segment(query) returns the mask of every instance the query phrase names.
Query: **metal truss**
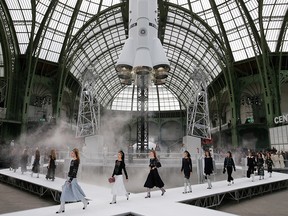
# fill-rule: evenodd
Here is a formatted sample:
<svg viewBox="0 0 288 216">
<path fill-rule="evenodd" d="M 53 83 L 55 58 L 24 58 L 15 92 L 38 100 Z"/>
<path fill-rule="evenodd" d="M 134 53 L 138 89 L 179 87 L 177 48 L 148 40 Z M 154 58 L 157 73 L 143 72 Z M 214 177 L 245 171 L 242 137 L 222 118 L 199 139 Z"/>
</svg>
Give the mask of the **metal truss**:
<svg viewBox="0 0 288 216">
<path fill-rule="evenodd" d="M 96 92 L 94 88 L 95 80 L 97 77 L 96 78 L 93 74 L 92 69 L 88 69 L 86 73 L 85 73 L 83 77 L 83 81 L 81 89 L 80 101 L 79 105 L 78 116 L 76 132 L 76 137 L 85 137 L 95 135 L 98 133 L 100 126 L 100 105 L 98 101 Z"/>
<path fill-rule="evenodd" d="M 211 139 L 211 130 L 209 117 L 208 96 L 207 91 L 207 87 L 205 83 L 205 79 L 206 77 L 203 70 L 199 70 L 197 67 L 194 72 L 194 73 L 190 75 L 194 77 L 192 78 L 200 82 L 200 88 L 198 92 L 196 92 L 194 97 L 190 102 L 187 107 L 187 135 L 193 136 L 206 139 Z"/>
<path fill-rule="evenodd" d="M 52 197 L 55 202 L 59 202 L 60 204 L 60 197 L 62 192 L 54 189 L 45 187 L 46 186 L 36 184 L 31 182 L 28 182 L 22 179 L 19 179 L 4 175 L 0 174 L 0 181 L 2 182 L 13 186 L 40 196 L 41 197 L 45 196 L 49 196 Z"/>
<path fill-rule="evenodd" d="M 252 187 L 242 188 L 235 190 L 229 191 L 225 191 L 221 193 L 216 194 L 212 194 L 204 197 L 197 197 L 196 199 L 188 200 L 181 202 L 182 203 L 193 205 L 201 207 L 209 207 L 207 208 L 215 207 L 221 205 L 222 201 L 228 199 L 232 200 L 239 201 L 243 199 L 250 198 L 255 197 L 253 196 L 263 195 L 266 193 L 271 193 L 271 192 L 280 190 L 288 188 L 288 180 L 282 180 L 282 181 L 267 183 L 268 184 L 257 185 Z"/>
<path fill-rule="evenodd" d="M 137 75 L 137 115 L 138 113 L 137 120 L 137 151 L 143 153 L 148 151 L 148 75 L 144 74 L 140 74 L 142 75 Z"/>
</svg>

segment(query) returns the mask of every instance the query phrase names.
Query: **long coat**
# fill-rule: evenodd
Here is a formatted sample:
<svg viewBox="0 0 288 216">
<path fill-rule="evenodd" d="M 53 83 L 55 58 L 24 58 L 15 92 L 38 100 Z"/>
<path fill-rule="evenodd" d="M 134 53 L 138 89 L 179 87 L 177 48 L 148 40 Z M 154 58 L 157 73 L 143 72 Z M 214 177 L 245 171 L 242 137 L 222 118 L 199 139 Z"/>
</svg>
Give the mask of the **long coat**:
<svg viewBox="0 0 288 216">
<path fill-rule="evenodd" d="M 190 178 L 190 174 L 192 171 L 192 162 L 191 158 L 182 158 L 182 163 L 181 172 L 184 171 L 184 174 L 185 178 L 189 179 Z"/>
<path fill-rule="evenodd" d="M 205 157 L 204 160 L 204 171 L 205 175 L 209 175 L 212 174 L 214 169 L 213 168 L 213 159 L 210 157 Z"/>
</svg>

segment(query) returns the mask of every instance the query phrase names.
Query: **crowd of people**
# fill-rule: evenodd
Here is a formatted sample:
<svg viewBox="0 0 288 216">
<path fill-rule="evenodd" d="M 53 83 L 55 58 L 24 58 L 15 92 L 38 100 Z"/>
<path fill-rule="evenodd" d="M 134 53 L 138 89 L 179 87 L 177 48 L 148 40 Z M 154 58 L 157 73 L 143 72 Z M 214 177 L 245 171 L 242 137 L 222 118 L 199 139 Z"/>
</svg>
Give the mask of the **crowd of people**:
<svg viewBox="0 0 288 216">
<path fill-rule="evenodd" d="M 20 168 L 21 175 L 27 172 L 28 171 L 28 167 L 31 168 L 31 176 L 32 178 L 35 173 L 37 178 L 39 178 L 39 173 L 41 172 L 41 163 L 43 164 L 42 165 L 47 164 L 47 172 L 46 177 L 47 181 L 49 179 L 53 181 L 55 180 L 56 160 L 56 153 L 55 149 L 51 149 L 49 153 L 47 149 L 46 148 L 45 152 L 41 158 L 41 151 L 37 146 L 34 150 L 30 148 L 12 145 L 9 150 L 7 154 L 9 170 L 15 172 Z"/>
</svg>

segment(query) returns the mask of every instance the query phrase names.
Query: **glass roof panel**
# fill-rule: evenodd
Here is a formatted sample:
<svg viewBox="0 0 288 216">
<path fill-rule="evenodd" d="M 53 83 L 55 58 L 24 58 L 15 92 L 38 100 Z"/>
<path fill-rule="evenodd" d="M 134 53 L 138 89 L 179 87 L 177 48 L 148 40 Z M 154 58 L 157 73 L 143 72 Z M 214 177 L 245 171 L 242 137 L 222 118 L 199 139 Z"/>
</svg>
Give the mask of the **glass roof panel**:
<svg viewBox="0 0 288 216">
<path fill-rule="evenodd" d="M 199 85 L 192 75 L 195 66 L 200 65 L 207 76 L 207 83 L 211 82 L 213 78 L 218 76 L 221 71 L 222 60 L 224 56 L 222 46 L 230 46 L 235 60 L 238 61 L 255 56 L 251 41 L 256 41 L 248 27 L 247 19 L 242 17 L 243 12 L 238 1 L 234 0 L 214 0 L 225 30 L 229 43 L 224 45 L 224 41 L 218 41 L 222 36 L 215 20 L 216 16 L 210 5 L 210 1 L 196 0 L 168 0 L 167 2 L 177 4 L 179 7 L 169 7 L 167 22 L 164 33 L 163 46 L 171 65 L 171 69 L 164 88 L 171 94 L 177 96 L 182 103 L 187 102 L 190 94 L 197 90 Z M 99 73 L 100 77 L 97 81 L 96 88 L 104 105 L 111 104 L 113 99 L 122 88 L 114 67 L 126 38 L 126 33 L 124 27 L 120 8 L 109 8 L 124 1 L 120 0 L 104 0 L 100 1 L 90 0 L 83 0 L 79 11 L 76 15 L 76 19 L 71 35 L 67 35 L 68 28 L 77 1 L 65 0 L 59 0 L 55 8 L 51 13 L 52 17 L 47 27 L 46 33 L 42 35 L 43 41 L 39 57 L 54 62 L 58 62 L 63 43 L 67 36 L 73 41 L 76 34 L 78 42 L 74 42 L 68 52 L 68 56 L 76 55 L 69 58 L 69 66 L 73 75 L 80 80 L 83 73 L 91 63 L 95 63 L 95 68 Z M 284 17 L 288 7 L 287 0 L 265 0 L 263 4 L 263 26 L 266 39 L 271 51 L 275 51 Z M 13 0 L 5 0 L 11 14 L 21 53 L 25 53 L 29 40 L 32 24 L 31 1 Z M 35 37 L 47 10 L 51 0 L 36 0 L 36 29 L 33 33 Z M 259 10 L 258 0 L 243 0 L 256 28 L 259 32 L 258 10 Z M 98 24 L 95 20 L 83 32 L 81 28 L 98 13 L 108 8 L 107 13 L 99 15 Z M 287 31 L 283 38 L 283 51 L 288 51 L 287 44 Z M 192 20 L 190 16 L 190 8 L 195 15 Z M 162 96 L 164 101 L 171 96 Z M 153 101 L 153 106 L 158 107 L 157 103 Z M 77 50 L 77 46 L 83 47 Z M 183 11 L 180 7 L 185 8 Z"/>
<path fill-rule="evenodd" d="M 180 110 L 180 105 L 178 99 L 165 88 L 165 86 L 156 86 L 158 87 L 151 85 L 153 86 L 149 86 L 148 95 L 148 103 L 149 111 L 159 111 L 159 105 L 161 111 L 176 110 Z M 111 108 L 113 110 L 120 110 L 133 111 L 137 111 L 137 91 L 135 86 L 131 85 L 132 86 L 128 86 L 121 91 L 116 97 L 113 101 Z M 135 88 L 134 92 L 134 96 L 133 93 L 133 88 Z M 158 88 L 159 95 L 158 96 L 157 89 Z M 133 99 L 133 104 L 132 101 L 132 97 Z M 158 102 L 158 98 L 159 96 L 159 100 Z M 160 100 L 160 105 L 159 103 Z"/>
</svg>

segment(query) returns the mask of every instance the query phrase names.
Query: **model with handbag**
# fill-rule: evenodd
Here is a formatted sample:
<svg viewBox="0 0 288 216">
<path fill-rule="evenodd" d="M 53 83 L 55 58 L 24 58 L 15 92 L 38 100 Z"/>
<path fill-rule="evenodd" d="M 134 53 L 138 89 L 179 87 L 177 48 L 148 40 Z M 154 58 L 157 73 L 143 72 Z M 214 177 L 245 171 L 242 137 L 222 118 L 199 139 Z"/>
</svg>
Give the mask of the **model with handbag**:
<svg viewBox="0 0 288 216">
<path fill-rule="evenodd" d="M 55 213 L 61 213 L 65 212 L 65 202 L 75 202 L 80 201 L 84 204 L 83 209 L 84 211 L 89 203 L 87 199 L 84 197 L 86 196 L 82 189 L 78 183 L 77 178 L 77 174 L 80 162 L 80 154 L 78 149 L 74 148 L 71 152 L 71 155 L 70 153 L 72 159 L 70 163 L 70 166 L 67 180 L 62 187 L 62 191 L 60 199 L 61 204 L 60 205 L 60 209 Z"/>
<path fill-rule="evenodd" d="M 128 179 L 128 175 L 125 167 L 125 163 L 124 158 L 125 160 L 125 155 L 123 151 L 119 151 L 117 157 L 117 161 L 116 159 L 114 169 L 112 175 L 112 177 L 108 179 L 110 183 L 113 183 L 112 190 L 111 192 L 113 196 L 112 201 L 111 200 L 110 204 L 116 204 L 116 197 L 119 196 L 126 196 L 127 200 L 129 200 L 129 193 L 127 193 L 124 183 L 123 178 L 122 172 L 123 170 L 127 181 Z"/>
<path fill-rule="evenodd" d="M 228 177 L 227 182 L 228 180 L 228 186 L 231 186 L 231 181 L 232 183 L 233 185 L 234 183 L 234 177 L 233 179 L 232 174 L 233 168 L 235 172 L 236 170 L 236 169 L 234 161 L 232 157 L 232 153 L 229 151 L 228 150 L 227 155 L 224 161 L 224 165 L 223 174 L 227 171 Z"/>
<path fill-rule="evenodd" d="M 151 196 L 150 190 L 155 187 L 161 188 L 160 189 L 162 193 L 161 194 L 162 197 L 166 191 L 163 187 L 164 187 L 164 184 L 159 174 L 157 169 L 162 166 L 158 159 L 155 150 L 151 150 L 149 154 L 150 159 L 149 164 L 150 171 L 147 178 L 145 183 L 144 186 L 145 187 L 147 188 L 147 196 L 144 198 L 150 198 Z"/>
<path fill-rule="evenodd" d="M 190 193 L 192 192 L 191 182 L 190 179 L 190 175 L 192 172 L 192 162 L 190 153 L 186 150 L 183 153 L 182 163 L 181 172 L 181 174 L 184 170 L 184 192 L 182 193 L 186 194 L 187 192 Z M 187 191 L 187 190 L 187 185 L 189 189 L 189 191 Z"/>
<path fill-rule="evenodd" d="M 204 166 L 204 171 L 205 177 L 207 180 L 208 185 L 207 189 L 211 189 L 212 187 L 211 179 L 210 175 L 212 174 L 214 170 L 213 165 L 213 160 L 211 156 L 211 154 L 209 150 L 207 150 L 205 151 Z"/>
</svg>

